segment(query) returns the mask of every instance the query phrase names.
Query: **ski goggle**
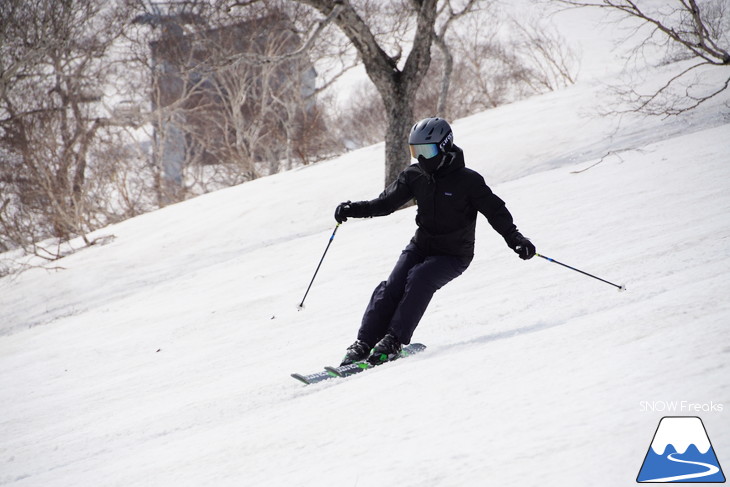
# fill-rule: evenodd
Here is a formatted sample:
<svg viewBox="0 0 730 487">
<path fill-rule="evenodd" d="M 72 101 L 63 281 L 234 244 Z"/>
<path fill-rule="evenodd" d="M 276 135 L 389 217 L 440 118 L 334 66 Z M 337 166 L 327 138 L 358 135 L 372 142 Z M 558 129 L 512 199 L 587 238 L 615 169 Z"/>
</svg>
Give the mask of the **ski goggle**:
<svg viewBox="0 0 730 487">
<path fill-rule="evenodd" d="M 417 159 L 422 156 L 426 159 L 430 159 L 438 155 L 439 151 L 438 144 L 432 143 L 430 144 L 423 144 L 409 145 L 412 158 Z"/>
</svg>

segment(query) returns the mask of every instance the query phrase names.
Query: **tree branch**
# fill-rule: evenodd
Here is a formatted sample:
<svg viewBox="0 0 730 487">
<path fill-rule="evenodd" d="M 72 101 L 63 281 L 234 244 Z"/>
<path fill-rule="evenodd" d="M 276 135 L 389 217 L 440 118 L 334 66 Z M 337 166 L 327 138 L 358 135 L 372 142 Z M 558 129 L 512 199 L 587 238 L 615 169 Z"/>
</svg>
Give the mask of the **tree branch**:
<svg viewBox="0 0 730 487">
<path fill-rule="evenodd" d="M 298 49 L 288 53 L 276 56 L 254 53 L 237 53 L 228 57 L 222 61 L 221 67 L 242 63 L 259 66 L 271 64 L 276 64 L 299 57 L 309 52 L 317 38 L 339 13 L 343 9 L 343 5 L 336 5 L 326 17 L 317 23 L 315 27 L 310 33 L 307 38 Z"/>
</svg>

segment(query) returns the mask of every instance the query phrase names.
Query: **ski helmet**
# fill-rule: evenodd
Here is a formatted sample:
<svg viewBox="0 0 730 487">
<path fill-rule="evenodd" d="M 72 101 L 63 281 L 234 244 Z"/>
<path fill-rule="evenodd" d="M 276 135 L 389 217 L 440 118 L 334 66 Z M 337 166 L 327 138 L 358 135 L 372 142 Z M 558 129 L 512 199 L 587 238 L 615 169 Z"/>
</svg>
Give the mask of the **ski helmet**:
<svg viewBox="0 0 730 487">
<path fill-rule="evenodd" d="M 430 159 L 449 150 L 453 143 L 453 133 L 450 126 L 444 119 L 435 117 L 423 119 L 415 124 L 410 131 L 409 140 L 410 149 L 412 157 L 420 160 L 419 155 L 426 159 Z"/>
</svg>

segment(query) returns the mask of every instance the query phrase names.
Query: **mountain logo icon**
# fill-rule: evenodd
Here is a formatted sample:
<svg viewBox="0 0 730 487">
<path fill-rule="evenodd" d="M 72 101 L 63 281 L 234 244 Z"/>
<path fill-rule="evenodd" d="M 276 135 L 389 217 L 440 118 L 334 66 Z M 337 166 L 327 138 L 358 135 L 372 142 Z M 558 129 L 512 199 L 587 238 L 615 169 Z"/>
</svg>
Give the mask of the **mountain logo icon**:
<svg viewBox="0 0 730 487">
<path fill-rule="evenodd" d="M 703 423 L 699 417 L 667 417 L 661 418 L 636 480 L 639 483 L 697 482 L 706 483 L 724 483 L 726 479 L 710 441 Z"/>
</svg>

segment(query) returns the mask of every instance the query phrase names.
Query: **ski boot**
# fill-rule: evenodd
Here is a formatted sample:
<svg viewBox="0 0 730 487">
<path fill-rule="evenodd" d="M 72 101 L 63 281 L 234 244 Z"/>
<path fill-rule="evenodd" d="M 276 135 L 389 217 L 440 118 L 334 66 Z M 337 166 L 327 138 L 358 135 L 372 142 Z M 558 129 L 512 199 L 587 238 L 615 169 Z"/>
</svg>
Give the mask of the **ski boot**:
<svg viewBox="0 0 730 487">
<path fill-rule="evenodd" d="M 367 358 L 367 362 L 375 366 L 398 358 L 402 346 L 399 340 L 392 333 L 388 333 L 373 349 L 371 355 Z"/>
<path fill-rule="evenodd" d="M 361 340 L 357 340 L 351 345 L 347 349 L 346 354 L 342 361 L 340 365 L 341 366 L 349 365 L 353 363 L 362 361 L 368 358 L 370 354 L 371 348 L 368 344 Z"/>
</svg>

